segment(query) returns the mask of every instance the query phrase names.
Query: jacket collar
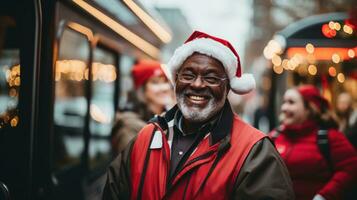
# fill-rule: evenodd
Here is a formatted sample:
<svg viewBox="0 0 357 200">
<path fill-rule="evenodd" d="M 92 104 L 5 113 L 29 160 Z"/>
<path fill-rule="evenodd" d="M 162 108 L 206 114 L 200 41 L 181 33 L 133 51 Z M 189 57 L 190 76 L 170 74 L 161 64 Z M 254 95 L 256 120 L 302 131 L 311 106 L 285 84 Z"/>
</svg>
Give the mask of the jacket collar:
<svg viewBox="0 0 357 200">
<path fill-rule="evenodd" d="M 211 145 L 215 144 L 230 135 L 233 123 L 233 112 L 230 106 L 230 104 L 228 100 L 227 100 L 224 105 L 222 110 L 217 114 L 220 115 L 218 120 L 215 126 L 212 130 L 210 136 L 211 141 Z M 181 112 L 176 104 L 172 109 L 168 110 L 163 116 L 157 116 L 149 121 L 149 123 L 153 123 L 154 122 L 158 124 L 163 130 L 167 130 L 169 126 L 169 122 L 173 122 L 174 119 L 177 112 Z M 230 138 L 229 136 L 228 138 L 224 141 L 229 142 Z"/>
</svg>

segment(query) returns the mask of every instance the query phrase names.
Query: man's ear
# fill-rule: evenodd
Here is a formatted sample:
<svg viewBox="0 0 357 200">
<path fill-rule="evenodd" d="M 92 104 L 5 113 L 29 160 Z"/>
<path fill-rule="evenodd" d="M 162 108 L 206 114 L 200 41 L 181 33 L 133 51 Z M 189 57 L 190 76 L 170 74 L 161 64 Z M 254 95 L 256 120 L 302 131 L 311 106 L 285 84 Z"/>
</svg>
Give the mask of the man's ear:
<svg viewBox="0 0 357 200">
<path fill-rule="evenodd" d="M 229 92 L 231 88 L 230 83 L 228 82 L 226 87 L 227 87 L 226 95 L 228 95 Z"/>
<path fill-rule="evenodd" d="M 178 73 L 176 73 L 174 79 L 174 83 L 176 83 L 178 78 Z"/>
</svg>

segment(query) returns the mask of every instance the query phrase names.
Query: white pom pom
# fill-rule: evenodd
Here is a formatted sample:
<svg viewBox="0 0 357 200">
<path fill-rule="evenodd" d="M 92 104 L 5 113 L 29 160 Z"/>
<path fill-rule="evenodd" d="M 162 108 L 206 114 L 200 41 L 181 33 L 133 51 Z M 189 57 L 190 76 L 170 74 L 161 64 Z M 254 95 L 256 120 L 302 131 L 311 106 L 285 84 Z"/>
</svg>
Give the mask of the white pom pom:
<svg viewBox="0 0 357 200">
<path fill-rule="evenodd" d="M 252 74 L 242 74 L 242 76 L 238 78 L 239 77 L 235 77 L 230 80 L 230 85 L 233 92 L 239 94 L 244 94 L 248 93 L 254 89 L 256 85 L 255 80 Z"/>
</svg>

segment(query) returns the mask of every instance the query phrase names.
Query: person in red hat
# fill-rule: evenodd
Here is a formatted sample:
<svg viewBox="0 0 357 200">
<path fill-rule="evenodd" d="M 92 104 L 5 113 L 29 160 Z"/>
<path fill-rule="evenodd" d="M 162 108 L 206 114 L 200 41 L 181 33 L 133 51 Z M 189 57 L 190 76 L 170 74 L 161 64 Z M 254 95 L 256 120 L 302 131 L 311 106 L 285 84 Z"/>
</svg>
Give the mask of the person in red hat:
<svg viewBox="0 0 357 200">
<path fill-rule="evenodd" d="M 281 117 L 282 123 L 280 127 L 269 134 L 274 141 L 277 149 L 286 163 L 292 179 L 295 193 L 298 200 L 334 200 L 345 199 L 344 196 L 351 187 L 357 183 L 357 153 L 353 147 L 342 133 L 337 130 L 337 125 L 331 114 L 328 101 L 323 97 L 315 86 L 309 85 L 304 85 L 299 87 L 290 89 L 286 91 L 281 108 Z"/>
<path fill-rule="evenodd" d="M 174 96 L 172 88 L 161 67 L 160 62 L 152 60 L 140 60 L 132 67 L 132 75 L 135 88 L 135 93 L 136 99 L 134 108 L 129 111 L 121 112 L 117 113 L 115 122 L 111 132 L 113 154 L 116 155 L 122 151 L 130 141 L 136 136 L 140 129 L 144 127 L 147 121 L 156 115 L 159 115 L 167 110 L 167 108 L 172 107 L 174 103 Z"/>
<path fill-rule="evenodd" d="M 175 103 L 172 87 L 169 82 L 161 67 L 161 65 L 158 61 L 150 60 L 139 60 L 139 62 L 133 66 L 132 71 L 132 75 L 136 92 L 137 97 L 139 101 L 139 104 L 135 110 L 140 114 L 141 118 L 145 121 L 147 121 L 156 115 L 160 115 L 161 114 L 173 106 Z"/>
<path fill-rule="evenodd" d="M 163 116 L 158 116 L 151 120 L 131 143 L 112 163 L 107 172 L 107 180 L 104 190 L 103 199 L 146 199 L 150 200 L 165 199 L 262 199 L 289 200 L 294 199 L 292 184 L 287 169 L 273 145 L 268 137 L 256 129 L 241 120 L 232 110 L 227 97 L 229 90 L 238 94 L 245 94 L 254 89 L 255 83 L 253 75 L 242 73 L 239 57 L 232 45 L 227 41 L 196 30 L 181 47 L 177 49 L 167 65 L 167 75 L 174 87 L 176 96 L 177 104 Z"/>
</svg>

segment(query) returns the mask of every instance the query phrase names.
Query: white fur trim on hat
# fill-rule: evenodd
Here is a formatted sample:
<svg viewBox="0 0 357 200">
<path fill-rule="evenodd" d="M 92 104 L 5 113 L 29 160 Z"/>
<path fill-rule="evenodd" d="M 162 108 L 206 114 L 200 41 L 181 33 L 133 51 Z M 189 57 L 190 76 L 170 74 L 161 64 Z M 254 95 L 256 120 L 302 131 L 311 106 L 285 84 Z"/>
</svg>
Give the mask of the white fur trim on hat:
<svg viewBox="0 0 357 200">
<path fill-rule="evenodd" d="M 172 57 L 167 64 L 167 68 L 170 73 L 167 74 L 168 78 L 174 86 L 175 82 L 175 77 L 178 70 L 186 59 L 190 56 L 195 52 L 196 52 L 210 56 L 218 60 L 224 65 L 225 71 L 227 75 L 230 80 L 230 84 L 232 91 L 238 94 L 244 94 L 249 92 L 255 88 L 255 81 L 252 75 L 244 74 L 240 77 L 236 77 L 238 62 L 237 58 L 231 50 L 226 46 L 221 43 L 216 41 L 209 38 L 198 38 L 184 44 L 177 48 Z"/>
<path fill-rule="evenodd" d="M 232 91 L 238 94 L 244 94 L 248 93 L 253 90 L 256 86 L 255 80 L 252 74 L 250 74 L 244 73 L 246 74 L 242 74 L 242 76 L 238 78 L 238 77 L 231 78 L 230 80 L 230 84 Z"/>
</svg>

